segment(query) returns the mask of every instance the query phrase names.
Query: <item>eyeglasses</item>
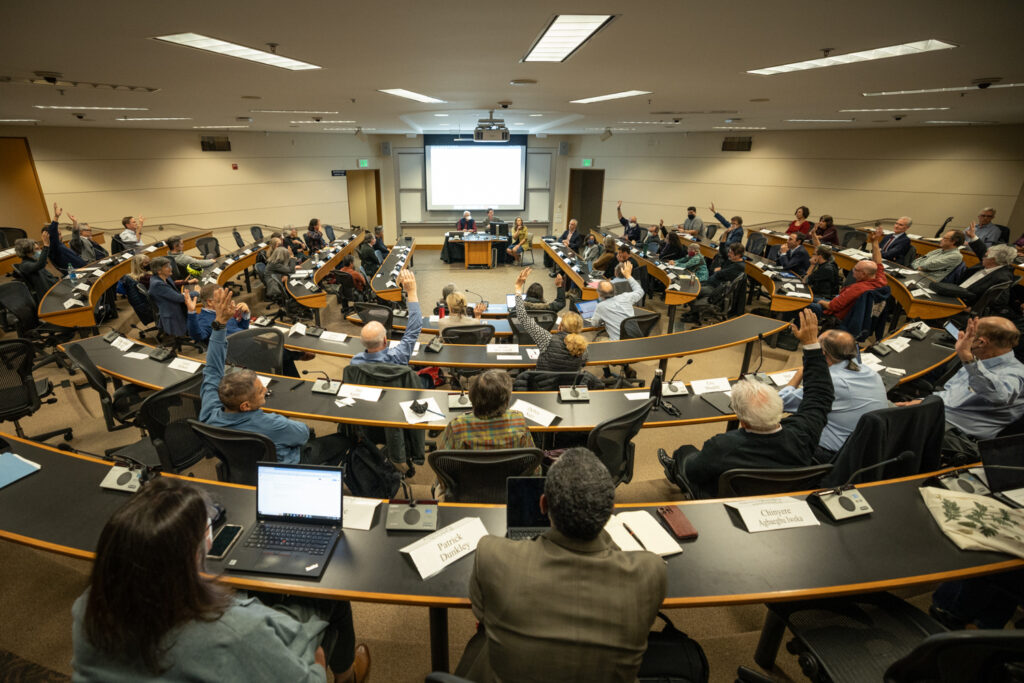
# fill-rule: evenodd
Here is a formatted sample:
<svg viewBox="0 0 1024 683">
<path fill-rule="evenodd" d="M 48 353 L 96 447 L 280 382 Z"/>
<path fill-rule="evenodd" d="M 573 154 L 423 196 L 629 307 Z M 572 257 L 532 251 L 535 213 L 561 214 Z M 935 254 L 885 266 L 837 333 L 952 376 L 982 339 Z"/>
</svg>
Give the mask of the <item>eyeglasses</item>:
<svg viewBox="0 0 1024 683">
<path fill-rule="evenodd" d="M 981 218 L 990 218 L 990 219 L 994 217 L 994 214 L 979 214 L 978 217 Z"/>
</svg>

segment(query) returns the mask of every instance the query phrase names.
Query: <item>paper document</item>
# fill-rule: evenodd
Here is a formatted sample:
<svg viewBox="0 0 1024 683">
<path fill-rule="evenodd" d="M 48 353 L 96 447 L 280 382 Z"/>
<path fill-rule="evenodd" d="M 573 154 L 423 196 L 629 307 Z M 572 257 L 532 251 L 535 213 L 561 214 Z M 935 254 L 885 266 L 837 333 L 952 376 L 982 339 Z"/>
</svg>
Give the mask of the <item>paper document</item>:
<svg viewBox="0 0 1024 683">
<path fill-rule="evenodd" d="M 134 346 L 134 342 L 130 339 L 123 336 L 119 336 L 115 341 L 111 343 L 111 346 L 123 352 L 127 352 Z"/>
<path fill-rule="evenodd" d="M 796 375 L 796 370 L 784 372 L 776 373 L 769 375 L 774 384 L 781 387 L 789 383 L 789 381 Z"/>
<path fill-rule="evenodd" d="M 430 534 L 399 550 L 409 555 L 422 579 L 426 579 L 438 573 L 445 567 L 475 551 L 480 539 L 488 533 L 480 517 L 467 517 Z"/>
<path fill-rule="evenodd" d="M 149 357 L 147 354 L 139 352 L 128 352 L 123 355 L 124 358 L 144 360 L 148 359 Z"/>
<path fill-rule="evenodd" d="M 342 384 L 338 392 L 337 396 L 369 401 L 374 402 L 378 400 L 383 390 L 378 387 L 368 387 L 349 384 Z"/>
<path fill-rule="evenodd" d="M 518 353 L 519 349 L 518 344 L 493 344 L 486 344 L 486 353 Z"/>
<path fill-rule="evenodd" d="M 348 337 L 346 334 L 337 332 L 326 331 L 321 334 L 320 339 L 333 342 L 342 343 L 346 341 Z"/>
<path fill-rule="evenodd" d="M 727 392 L 731 390 L 728 378 L 722 377 L 703 380 L 697 380 L 691 381 L 691 391 L 696 395 L 707 393 L 720 392 Z"/>
<path fill-rule="evenodd" d="M 300 322 L 296 322 L 288 331 L 288 336 L 299 334 L 300 335 L 305 335 L 307 330 L 306 325 Z"/>
<path fill-rule="evenodd" d="M 905 337 L 894 337 L 887 340 L 886 343 L 894 352 L 902 352 L 908 348 L 911 340 Z"/>
<path fill-rule="evenodd" d="M 538 359 L 540 354 L 540 349 L 535 347 L 529 347 L 531 348 L 526 348 L 526 352 L 529 359 L 534 360 Z"/>
<path fill-rule="evenodd" d="M 14 482 L 39 470 L 41 466 L 37 463 L 31 461 L 11 452 L 0 453 L 0 489 Z"/>
<path fill-rule="evenodd" d="M 623 394 L 627 400 L 635 401 L 644 400 L 650 398 L 649 392 L 642 391 L 640 392 L 626 392 Z"/>
<path fill-rule="evenodd" d="M 189 373 L 193 373 L 201 367 L 201 363 L 200 362 L 178 357 L 171 361 L 168 365 L 169 368 L 182 371 Z"/>
<path fill-rule="evenodd" d="M 609 519 L 604 528 L 617 546 L 623 551 L 644 551 L 643 546 L 631 535 L 617 515 L 612 515 Z"/>
<path fill-rule="evenodd" d="M 64 309 L 68 309 L 72 307 L 84 306 L 84 304 L 76 299 L 72 298 L 64 301 L 63 305 Z"/>
<path fill-rule="evenodd" d="M 789 496 L 754 500 L 743 500 L 725 503 L 729 507 L 735 509 L 740 515 L 748 532 L 752 533 L 761 531 L 820 525 L 809 505 L 804 501 Z"/>
<path fill-rule="evenodd" d="M 511 360 L 518 361 L 523 360 L 521 356 L 517 354 L 498 354 L 496 357 L 497 360 Z"/>
<path fill-rule="evenodd" d="M 344 496 L 343 501 L 343 529 L 367 530 L 371 529 L 375 511 L 381 502 L 379 499 L 366 498 L 354 496 Z"/>
<path fill-rule="evenodd" d="M 446 414 L 442 412 L 435 399 L 432 397 L 424 399 L 420 399 L 420 404 L 426 404 L 426 409 L 422 414 L 418 414 L 411 408 L 415 400 L 403 401 L 398 404 L 402 409 L 406 421 L 410 424 L 414 424 L 448 420 Z"/>
<path fill-rule="evenodd" d="M 646 550 L 664 557 L 682 552 L 682 548 L 662 526 L 656 518 L 647 510 L 636 510 L 615 515 L 635 537 Z"/>
<path fill-rule="evenodd" d="M 558 416 L 553 413 L 521 399 L 517 399 L 515 403 L 511 406 L 511 409 L 520 411 L 526 418 L 535 422 L 543 426 L 549 426 Z"/>
</svg>

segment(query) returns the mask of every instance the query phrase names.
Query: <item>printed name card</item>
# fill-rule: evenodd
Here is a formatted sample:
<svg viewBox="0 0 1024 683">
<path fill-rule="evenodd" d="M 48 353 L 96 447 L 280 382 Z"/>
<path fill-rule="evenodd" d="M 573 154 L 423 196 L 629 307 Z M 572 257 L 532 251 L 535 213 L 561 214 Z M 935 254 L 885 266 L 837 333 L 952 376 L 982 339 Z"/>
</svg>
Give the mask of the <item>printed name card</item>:
<svg viewBox="0 0 1024 683">
<path fill-rule="evenodd" d="M 488 533 L 480 517 L 471 517 L 462 519 L 428 535 L 419 540 L 400 549 L 400 551 L 409 555 L 422 579 L 430 578 L 452 563 L 474 552 L 480 539 Z"/>
<path fill-rule="evenodd" d="M 325 341 L 329 341 L 341 343 L 345 342 L 347 338 L 347 334 L 335 332 L 326 331 L 321 334 L 320 339 Z"/>
<path fill-rule="evenodd" d="M 486 344 L 486 353 L 518 353 L 519 349 L 518 344 L 492 344 Z"/>
<path fill-rule="evenodd" d="M 305 335 L 307 331 L 306 325 L 300 322 L 296 322 L 288 331 L 288 336 L 297 334 L 301 335 Z"/>
<path fill-rule="evenodd" d="M 337 396 L 363 400 L 374 402 L 378 400 L 382 392 L 382 388 L 367 387 L 348 384 L 343 384 L 339 390 Z"/>
<path fill-rule="evenodd" d="M 764 531 L 809 526 L 817 526 L 821 524 L 814 515 L 809 505 L 804 501 L 789 496 L 783 497 L 725 503 L 738 512 L 748 532 L 754 533 Z"/>
<path fill-rule="evenodd" d="M 201 363 L 179 357 L 169 363 L 167 367 L 177 370 L 183 371 L 189 373 L 193 373 L 201 367 Z"/>
<path fill-rule="evenodd" d="M 720 392 L 727 392 L 732 390 L 727 377 L 722 377 L 703 380 L 697 380 L 691 381 L 691 390 L 696 395 L 707 393 Z"/>
<path fill-rule="evenodd" d="M 515 403 L 511 406 L 511 409 L 520 411 L 526 418 L 535 422 L 543 426 L 549 426 L 558 416 L 553 413 L 521 399 L 517 399 Z"/>
<path fill-rule="evenodd" d="M 134 344 L 132 340 L 127 338 L 123 336 L 119 336 L 116 340 L 111 343 L 111 346 L 119 350 L 119 351 L 126 352 L 130 350 Z"/>
</svg>

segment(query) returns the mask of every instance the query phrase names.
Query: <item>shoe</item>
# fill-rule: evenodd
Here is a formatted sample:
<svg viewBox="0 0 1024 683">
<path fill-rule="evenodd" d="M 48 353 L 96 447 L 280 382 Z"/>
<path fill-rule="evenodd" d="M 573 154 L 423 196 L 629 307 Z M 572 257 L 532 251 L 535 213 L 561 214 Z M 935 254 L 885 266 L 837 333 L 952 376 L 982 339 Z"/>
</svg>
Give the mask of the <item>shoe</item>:
<svg viewBox="0 0 1024 683">
<path fill-rule="evenodd" d="M 367 644 L 358 644 L 355 650 L 355 657 L 353 665 L 353 672 L 355 683 L 363 683 L 369 679 L 371 664 L 371 659 L 369 650 Z"/>
<path fill-rule="evenodd" d="M 302 356 L 296 360 L 303 361 L 311 361 L 315 359 L 316 355 L 311 352 L 303 352 Z"/>
<path fill-rule="evenodd" d="M 657 457 L 662 466 L 667 479 L 674 484 L 676 484 L 676 477 L 675 473 L 676 469 L 676 464 L 674 459 L 668 455 L 665 449 L 659 448 L 657 451 Z"/>
<path fill-rule="evenodd" d="M 557 273 L 552 271 L 548 271 L 548 276 L 552 278 L 556 277 Z"/>
<path fill-rule="evenodd" d="M 933 604 L 929 608 L 928 612 L 931 617 L 950 630 L 961 630 L 966 628 L 967 623 L 947 610 L 938 607 Z"/>
</svg>

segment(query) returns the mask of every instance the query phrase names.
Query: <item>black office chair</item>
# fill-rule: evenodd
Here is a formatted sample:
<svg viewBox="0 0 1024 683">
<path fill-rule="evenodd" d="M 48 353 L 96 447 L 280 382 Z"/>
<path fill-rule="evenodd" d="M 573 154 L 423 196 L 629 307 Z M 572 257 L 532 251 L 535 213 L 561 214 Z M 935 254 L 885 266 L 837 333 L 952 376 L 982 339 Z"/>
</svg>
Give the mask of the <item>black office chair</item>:
<svg viewBox="0 0 1024 683">
<path fill-rule="evenodd" d="M 638 432 L 654 404 L 654 399 L 648 399 L 636 408 L 620 416 L 613 417 L 598 424 L 590 433 L 587 440 L 587 446 L 602 462 L 608 469 L 616 486 L 622 483 L 628 483 L 632 480 L 635 451 L 635 446 L 631 441 Z"/>
<path fill-rule="evenodd" d="M 379 427 L 356 425 L 352 428 L 356 435 L 375 444 L 386 444 L 386 454 L 395 463 L 410 462 L 419 465 L 425 461 L 426 437 L 424 430 L 392 427 Z M 416 370 L 407 365 L 397 365 L 389 363 L 363 363 L 346 366 L 343 372 L 343 383 L 349 383 L 380 387 L 391 387 L 411 389 L 422 389 L 423 385 Z M 411 394 L 409 398 L 414 398 L 417 394 Z"/>
<path fill-rule="evenodd" d="M 218 480 L 238 484 L 254 486 L 257 484 L 257 463 L 261 461 L 277 462 L 276 446 L 268 437 L 258 433 L 208 425 L 193 419 L 187 419 L 189 426 L 207 444 L 219 461 L 216 467 Z"/>
<path fill-rule="evenodd" d="M 963 630 L 929 636 L 909 653 L 889 666 L 884 675 L 884 683 L 915 683 L 923 681 L 938 683 L 1008 683 L 1021 680 L 1024 669 L 1024 635 L 1021 631 L 991 630 Z"/>
<path fill-rule="evenodd" d="M 280 329 L 269 327 L 267 328 L 252 328 L 235 332 L 227 338 L 227 346 L 226 363 L 258 372 L 279 375 L 283 374 L 284 333 Z"/>
<path fill-rule="evenodd" d="M 533 310 L 527 309 L 528 316 L 543 329 L 550 332 L 554 327 L 557 320 L 558 316 L 555 312 L 547 310 Z M 507 318 L 517 344 L 532 345 L 535 343 L 533 339 L 525 329 L 520 324 L 514 312 L 510 311 Z"/>
<path fill-rule="evenodd" d="M 970 313 L 982 317 L 988 315 L 995 315 L 999 313 L 1001 309 L 1006 307 L 1010 289 L 1017 283 L 1016 279 L 994 285 L 984 292 L 975 302 L 970 308 Z"/>
<path fill-rule="evenodd" d="M 201 254 L 204 259 L 215 259 L 221 257 L 219 242 L 216 237 L 202 237 L 196 240 L 196 245 Z"/>
<path fill-rule="evenodd" d="M 0 307 L 13 316 L 13 326 L 19 337 L 33 344 L 34 352 L 40 354 L 34 362 L 33 369 L 39 368 L 51 362 L 73 374 L 74 370 L 67 362 L 63 353 L 56 347 L 74 338 L 78 328 L 63 327 L 40 321 L 38 317 L 38 307 L 28 287 L 21 281 L 13 281 L 0 284 Z"/>
<path fill-rule="evenodd" d="M 128 384 L 115 387 L 113 394 L 108 391 L 108 378 L 96 366 L 84 348 L 76 343 L 66 347 L 66 353 L 84 375 L 88 384 L 99 396 L 102 413 L 107 431 L 111 432 L 135 426 L 135 418 L 143 401 L 150 392 L 140 386 Z"/>
<path fill-rule="evenodd" d="M 335 232 L 333 226 L 326 224 L 322 224 L 322 228 L 327 238 L 327 242 L 332 242 L 336 239 Z"/>
<path fill-rule="evenodd" d="M 536 448 L 513 448 L 509 449 L 475 450 L 440 450 L 430 453 L 427 457 L 428 462 L 444 489 L 445 502 L 481 503 L 506 504 L 506 478 L 517 476 L 529 476 L 538 471 L 544 452 Z"/>
<path fill-rule="evenodd" d="M 7 246 L 13 246 L 17 239 L 27 239 L 27 232 L 21 228 L 11 227 L 0 227 L 0 235 L 3 235 Z"/>
<path fill-rule="evenodd" d="M 745 247 L 745 251 L 755 254 L 759 256 L 764 256 L 767 240 L 766 236 L 762 234 L 753 232 L 748 235 Z"/>
<path fill-rule="evenodd" d="M 746 273 L 742 273 L 731 281 L 721 286 L 721 291 L 706 300 L 706 305 L 698 307 L 694 306 L 694 312 L 697 316 L 698 326 L 703 326 L 712 322 L 721 322 L 744 313 L 744 301 L 747 279 Z"/>
<path fill-rule="evenodd" d="M 563 372 L 532 370 L 525 370 L 514 377 L 514 391 L 556 391 L 562 386 L 572 386 L 575 380 L 576 386 L 585 386 L 591 390 L 597 390 L 605 388 L 604 381 L 587 371 L 577 372 Z"/>
<path fill-rule="evenodd" d="M 490 343 L 494 337 L 495 329 L 493 325 L 485 324 L 475 324 L 473 325 L 463 325 L 450 327 L 446 328 L 441 331 L 441 338 L 444 343 L 463 344 L 482 345 Z"/>
<path fill-rule="evenodd" d="M 648 337 L 652 334 L 655 326 L 661 318 L 661 314 L 657 312 L 643 312 L 623 320 L 620 324 L 620 339 L 632 339 Z"/>
<path fill-rule="evenodd" d="M 110 254 L 113 255 L 121 253 L 128 249 L 127 245 L 126 245 L 117 233 L 111 237 L 111 245 Z"/>
<path fill-rule="evenodd" d="M 204 378 L 202 373 L 197 373 L 181 381 L 154 392 L 147 396 L 139 407 L 134 423 L 145 432 L 146 437 L 134 444 L 120 448 L 108 449 L 107 453 L 127 455 L 147 465 L 158 465 L 163 472 L 180 473 L 213 454 L 206 443 L 193 432 L 187 421 L 191 419 L 198 419 L 201 409 L 200 387 Z"/>
<path fill-rule="evenodd" d="M 342 315 L 347 315 L 354 310 L 353 303 L 362 300 L 362 295 L 356 290 L 353 276 L 349 273 L 339 270 L 331 272 L 337 283 L 338 289 L 335 297 L 342 308 Z"/>
<path fill-rule="evenodd" d="M 250 231 L 253 238 L 253 241 L 258 243 L 264 241 L 263 232 L 260 226 L 251 226 Z"/>
<path fill-rule="evenodd" d="M 246 244 L 236 227 L 235 229 L 232 229 L 232 235 L 236 244 L 238 248 L 245 248 Z"/>
<path fill-rule="evenodd" d="M 363 324 L 373 321 L 380 322 L 384 327 L 387 333 L 391 334 L 393 327 L 393 311 L 390 307 L 378 304 L 367 302 L 356 302 L 354 305 L 355 312 Z"/>
<path fill-rule="evenodd" d="M 858 231 L 851 231 L 842 237 L 842 248 L 844 249 L 851 248 L 861 250 L 863 249 L 867 238 L 865 233 Z M 911 247 L 911 251 L 913 251 L 913 247 Z"/>
<path fill-rule="evenodd" d="M 33 346 L 28 340 L 17 338 L 0 341 L 0 422 L 14 421 L 17 436 L 35 441 L 44 441 L 61 434 L 66 442 L 73 438 L 73 430 L 68 427 L 30 436 L 26 436 L 20 424 L 20 419 L 34 414 L 44 402 L 48 404 L 56 403 L 57 398 L 47 398 L 52 394 L 53 386 L 48 379 L 36 380 L 32 375 L 34 352 Z"/>
<path fill-rule="evenodd" d="M 720 475 L 718 485 L 718 497 L 724 498 L 767 495 L 807 490 L 817 488 L 820 481 L 834 466 L 830 463 L 802 467 L 779 469 L 767 469 L 739 468 L 728 470 Z"/>
<path fill-rule="evenodd" d="M 705 233 L 706 235 L 705 240 L 712 241 L 718 229 L 718 224 L 711 224 L 705 223 Z"/>
<path fill-rule="evenodd" d="M 139 282 L 134 280 L 129 276 L 124 276 L 131 282 L 126 282 L 126 287 L 135 287 L 135 295 L 128 296 L 129 302 L 139 319 L 140 325 L 132 324 L 132 328 L 137 330 L 140 338 L 145 338 L 146 334 L 152 332 L 160 335 L 156 322 L 159 318 L 159 312 L 155 303 L 149 296 L 148 290 Z"/>
</svg>

